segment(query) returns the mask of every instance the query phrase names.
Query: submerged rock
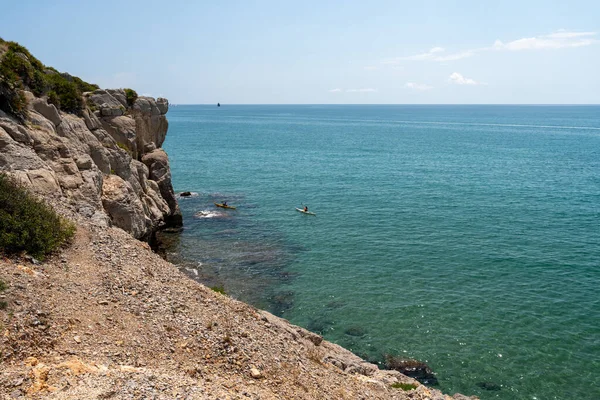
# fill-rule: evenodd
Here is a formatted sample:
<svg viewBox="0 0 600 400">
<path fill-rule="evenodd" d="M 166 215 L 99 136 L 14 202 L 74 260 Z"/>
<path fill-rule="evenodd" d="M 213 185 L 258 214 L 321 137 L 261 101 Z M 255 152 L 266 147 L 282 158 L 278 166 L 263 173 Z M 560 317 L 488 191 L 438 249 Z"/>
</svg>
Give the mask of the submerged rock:
<svg viewBox="0 0 600 400">
<path fill-rule="evenodd" d="M 434 385 L 438 385 L 438 379 L 430 368 L 426 363 L 417 360 L 404 358 L 388 355 L 386 355 L 386 368 L 398 371 L 405 375 L 415 379 L 423 384 Z"/>
<path fill-rule="evenodd" d="M 366 331 L 363 327 L 359 326 L 351 326 L 344 330 L 344 333 L 347 335 L 357 337 L 361 337 L 365 335 L 366 335 Z"/>
<path fill-rule="evenodd" d="M 483 389 L 485 390 L 492 391 L 497 391 L 501 390 L 501 385 L 494 382 L 489 381 L 486 381 L 482 382 L 478 382 L 477 385 L 478 386 Z"/>
</svg>

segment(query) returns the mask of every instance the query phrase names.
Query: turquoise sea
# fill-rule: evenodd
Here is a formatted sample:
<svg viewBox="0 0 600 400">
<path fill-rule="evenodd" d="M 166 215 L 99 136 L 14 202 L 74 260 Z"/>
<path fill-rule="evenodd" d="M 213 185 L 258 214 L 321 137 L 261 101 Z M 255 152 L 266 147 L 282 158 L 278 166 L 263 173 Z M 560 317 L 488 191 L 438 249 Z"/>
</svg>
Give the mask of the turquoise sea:
<svg viewBox="0 0 600 400">
<path fill-rule="evenodd" d="M 426 361 L 437 375 L 440 391 L 479 395 L 483 399 L 600 399 L 600 106 L 584 106 L 234 105 L 172 106 L 168 114 L 170 126 L 164 146 L 170 157 L 175 191 L 194 191 L 193 197 L 179 199 L 186 229 L 171 239 L 170 258 L 192 277 L 212 286 L 223 286 L 227 294 L 267 310 L 314 331 L 372 361 L 381 361 L 386 353 Z M 294 210 L 304 203 L 317 216 L 307 216 Z M 225 200 L 237 210 L 222 210 L 212 204 Z"/>
</svg>

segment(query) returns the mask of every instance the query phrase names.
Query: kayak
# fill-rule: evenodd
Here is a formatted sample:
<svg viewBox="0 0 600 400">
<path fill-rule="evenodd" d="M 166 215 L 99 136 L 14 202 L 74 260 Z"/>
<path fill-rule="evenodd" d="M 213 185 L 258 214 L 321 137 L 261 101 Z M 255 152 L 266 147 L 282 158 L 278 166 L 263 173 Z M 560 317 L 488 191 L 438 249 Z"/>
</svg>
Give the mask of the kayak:
<svg viewBox="0 0 600 400">
<path fill-rule="evenodd" d="M 215 203 L 214 202 L 215 206 L 227 209 L 234 209 L 235 211 L 236 207 L 222 204 L 223 203 Z"/>
<path fill-rule="evenodd" d="M 311 215 L 316 216 L 316 214 L 312 212 L 308 211 L 303 210 L 305 209 L 295 208 L 297 211 L 307 215 Z"/>
</svg>

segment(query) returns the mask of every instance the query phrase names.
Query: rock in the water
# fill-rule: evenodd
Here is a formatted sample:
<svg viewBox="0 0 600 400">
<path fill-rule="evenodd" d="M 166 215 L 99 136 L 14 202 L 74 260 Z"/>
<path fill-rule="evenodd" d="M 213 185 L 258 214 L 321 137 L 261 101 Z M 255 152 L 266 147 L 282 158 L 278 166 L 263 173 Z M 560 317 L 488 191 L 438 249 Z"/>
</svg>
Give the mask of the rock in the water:
<svg viewBox="0 0 600 400">
<path fill-rule="evenodd" d="M 386 367 L 400 372 L 405 375 L 415 379 L 424 384 L 433 385 L 437 385 L 438 383 L 437 377 L 426 363 L 416 360 L 386 355 Z"/>
<path fill-rule="evenodd" d="M 486 381 L 482 382 L 478 382 L 477 385 L 478 386 L 483 389 L 485 390 L 492 391 L 497 391 L 501 390 L 501 385 L 494 382 L 489 381 Z"/>
</svg>

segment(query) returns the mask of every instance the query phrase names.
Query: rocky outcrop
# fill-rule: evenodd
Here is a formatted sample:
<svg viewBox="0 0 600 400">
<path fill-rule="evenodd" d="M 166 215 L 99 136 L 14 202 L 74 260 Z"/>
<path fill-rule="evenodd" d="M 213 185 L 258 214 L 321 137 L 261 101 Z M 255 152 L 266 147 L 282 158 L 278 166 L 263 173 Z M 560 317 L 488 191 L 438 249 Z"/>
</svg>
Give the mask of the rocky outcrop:
<svg viewBox="0 0 600 400">
<path fill-rule="evenodd" d="M 98 90 L 85 94 L 87 106 L 80 117 L 58 111 L 55 106 L 26 92 L 29 106 L 29 119 L 23 124 L 0 111 L 0 170 L 11 174 L 35 192 L 45 196 L 55 197 L 72 205 L 83 215 L 102 225 L 113 225 L 121 228 L 140 239 L 149 238 L 156 230 L 166 227 L 181 226 L 181 215 L 173 192 L 168 157 L 160 147 L 165 140 L 168 124 L 165 114 L 168 110 L 168 100 L 139 97 L 130 107 L 123 89 L 111 90 Z"/>
</svg>

